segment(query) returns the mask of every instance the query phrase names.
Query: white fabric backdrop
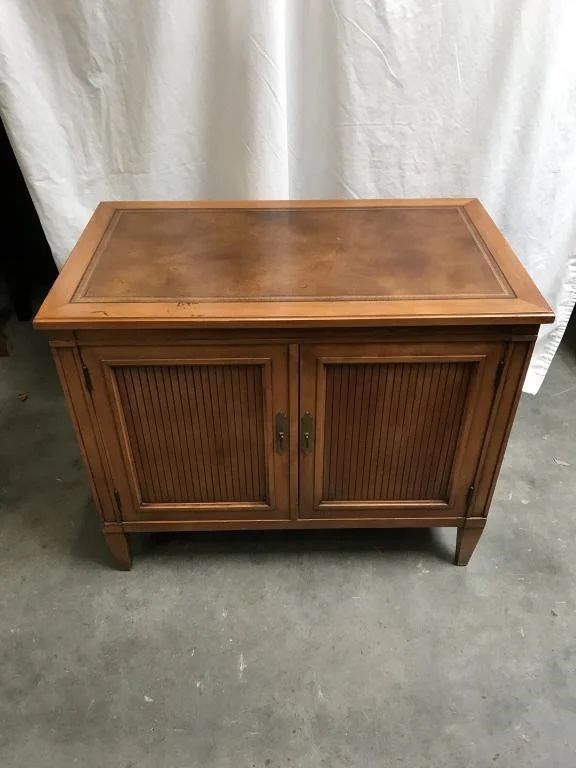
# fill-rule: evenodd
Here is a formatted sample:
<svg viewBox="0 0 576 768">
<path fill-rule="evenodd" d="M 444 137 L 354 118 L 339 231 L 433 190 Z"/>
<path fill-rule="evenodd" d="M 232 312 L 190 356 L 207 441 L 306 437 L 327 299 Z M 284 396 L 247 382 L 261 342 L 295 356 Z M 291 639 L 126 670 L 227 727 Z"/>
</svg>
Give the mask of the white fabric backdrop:
<svg viewBox="0 0 576 768">
<path fill-rule="evenodd" d="M 0 0 L 0 101 L 2 115 L 58 264 L 62 264 L 97 202 L 101 199 L 480 196 L 557 312 L 557 324 L 544 328 L 525 388 L 535 393 L 558 344 L 576 298 L 576 2 L 565 0 L 269 0 Z"/>
</svg>

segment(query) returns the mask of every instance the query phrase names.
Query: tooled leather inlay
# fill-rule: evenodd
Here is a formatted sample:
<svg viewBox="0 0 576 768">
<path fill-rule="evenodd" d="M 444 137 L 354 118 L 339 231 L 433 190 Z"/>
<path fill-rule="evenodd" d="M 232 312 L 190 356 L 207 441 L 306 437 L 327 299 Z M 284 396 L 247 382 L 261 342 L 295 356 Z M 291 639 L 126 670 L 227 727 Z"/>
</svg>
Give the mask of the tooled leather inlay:
<svg viewBox="0 0 576 768">
<path fill-rule="evenodd" d="M 515 295 L 463 209 L 456 207 L 417 207 L 348 208 L 128 209 L 116 211 L 74 295 L 73 302 L 175 302 L 302 301 L 503 298 Z"/>
</svg>

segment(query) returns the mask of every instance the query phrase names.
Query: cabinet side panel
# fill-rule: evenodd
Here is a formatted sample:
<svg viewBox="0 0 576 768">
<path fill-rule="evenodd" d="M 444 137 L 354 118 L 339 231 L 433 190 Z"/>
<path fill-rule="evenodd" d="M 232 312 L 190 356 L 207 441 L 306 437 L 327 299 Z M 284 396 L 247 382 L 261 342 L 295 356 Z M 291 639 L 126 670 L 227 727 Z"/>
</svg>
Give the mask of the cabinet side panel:
<svg viewBox="0 0 576 768">
<path fill-rule="evenodd" d="M 523 342 L 514 342 L 509 345 L 504 369 L 496 399 L 477 478 L 476 489 L 473 502 L 468 511 L 468 517 L 483 517 L 487 516 L 520 398 L 523 384 L 534 346 L 534 340 Z"/>
<path fill-rule="evenodd" d="M 82 374 L 82 363 L 77 349 L 73 347 L 53 347 L 52 351 L 60 381 L 63 389 L 69 412 L 87 471 L 94 502 L 101 520 L 106 523 L 114 523 L 119 522 L 106 470 L 107 464 L 105 451 L 99 437 L 95 420 L 91 413 L 91 409 Z"/>
</svg>

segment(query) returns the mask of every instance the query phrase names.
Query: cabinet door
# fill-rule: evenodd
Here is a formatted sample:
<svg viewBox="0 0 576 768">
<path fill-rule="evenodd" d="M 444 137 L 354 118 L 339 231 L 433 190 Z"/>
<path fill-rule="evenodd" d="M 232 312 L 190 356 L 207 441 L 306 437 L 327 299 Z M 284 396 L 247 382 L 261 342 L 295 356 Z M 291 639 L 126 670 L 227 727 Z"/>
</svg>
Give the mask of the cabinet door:
<svg viewBox="0 0 576 768">
<path fill-rule="evenodd" d="M 497 369 L 503 350 L 501 344 L 456 342 L 448 343 L 306 345 L 302 348 L 301 371 L 301 413 L 300 518 L 366 518 L 423 516 L 451 517 L 464 515 L 467 495 L 473 481 L 493 401 Z"/>
<path fill-rule="evenodd" d="M 285 518 L 289 516 L 289 482 L 288 419 L 277 421 L 276 414 L 288 415 L 288 348 L 284 346 L 215 346 L 85 348 L 82 353 L 93 383 L 93 400 L 109 458 L 113 480 L 123 519 L 132 521 L 171 520 L 200 521 Z M 283 434 L 275 442 L 274 431 L 278 423 Z"/>
</svg>

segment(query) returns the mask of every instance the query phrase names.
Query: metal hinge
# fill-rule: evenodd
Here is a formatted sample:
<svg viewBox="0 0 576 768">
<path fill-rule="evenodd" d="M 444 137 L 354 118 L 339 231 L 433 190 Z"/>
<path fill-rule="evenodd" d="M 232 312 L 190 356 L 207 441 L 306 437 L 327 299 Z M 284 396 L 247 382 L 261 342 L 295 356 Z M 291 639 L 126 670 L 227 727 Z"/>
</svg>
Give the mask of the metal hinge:
<svg viewBox="0 0 576 768">
<path fill-rule="evenodd" d="M 503 359 L 498 362 L 495 379 L 495 383 L 494 387 L 497 392 L 499 388 L 502 376 L 505 366 L 505 360 Z"/>
<path fill-rule="evenodd" d="M 114 496 L 118 512 L 121 513 L 122 509 L 121 506 L 121 502 L 119 493 L 117 489 L 114 489 Z"/>
<path fill-rule="evenodd" d="M 468 490 L 466 498 L 466 509 L 468 512 L 471 507 L 474 500 L 476 489 L 474 484 L 471 484 Z"/>
<path fill-rule="evenodd" d="M 82 364 L 82 369 L 85 382 L 85 386 L 89 393 L 92 393 L 93 389 L 93 386 L 91 377 L 90 372 L 88 368 L 85 364 Z"/>
</svg>

